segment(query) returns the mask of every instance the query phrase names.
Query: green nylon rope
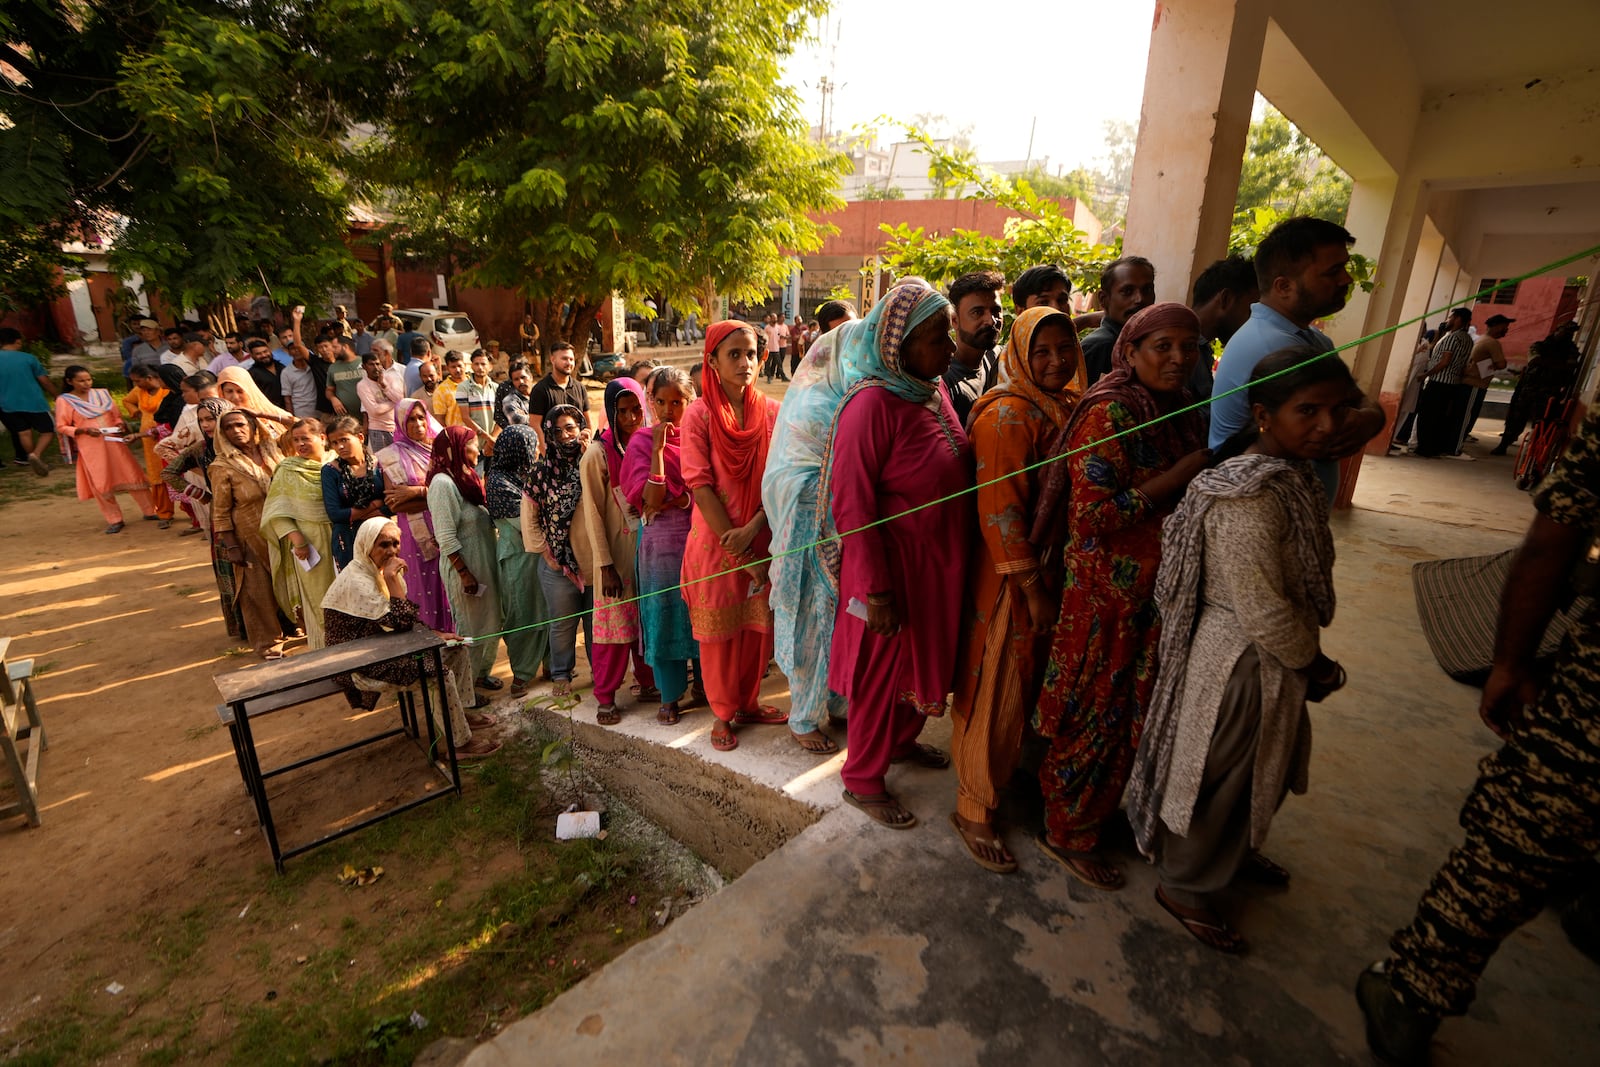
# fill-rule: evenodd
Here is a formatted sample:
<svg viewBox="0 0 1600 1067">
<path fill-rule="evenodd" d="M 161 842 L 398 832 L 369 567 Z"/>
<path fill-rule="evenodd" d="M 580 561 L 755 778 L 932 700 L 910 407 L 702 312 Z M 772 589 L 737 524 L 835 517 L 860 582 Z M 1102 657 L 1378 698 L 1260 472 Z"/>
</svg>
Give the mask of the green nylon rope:
<svg viewBox="0 0 1600 1067">
<path fill-rule="evenodd" d="M 1011 478 L 1025 474 L 1186 413 L 1203 408 L 1222 397 L 1246 391 L 1253 381 L 1098 440 L 904 511 L 875 520 L 856 529 L 839 532 L 807 544 L 787 549 L 763 559 L 623 600 L 612 601 L 608 606 L 618 606 L 640 602 L 647 598 L 677 592 L 686 586 L 741 572 L 750 566 L 809 551 L 831 541 L 837 541 L 924 510 L 944 504 Z M 1584 259 L 1600 255 L 1599 244 L 1515 277 L 1506 279 L 1467 298 L 1447 304 L 1363 337 L 1358 338 L 1259 380 L 1263 381 L 1294 372 L 1316 361 L 1382 337 L 1458 307 L 1471 305 L 1486 295 Z M 590 614 L 592 609 L 511 629 L 473 637 L 462 636 L 462 643 L 471 645 Z"/>
</svg>

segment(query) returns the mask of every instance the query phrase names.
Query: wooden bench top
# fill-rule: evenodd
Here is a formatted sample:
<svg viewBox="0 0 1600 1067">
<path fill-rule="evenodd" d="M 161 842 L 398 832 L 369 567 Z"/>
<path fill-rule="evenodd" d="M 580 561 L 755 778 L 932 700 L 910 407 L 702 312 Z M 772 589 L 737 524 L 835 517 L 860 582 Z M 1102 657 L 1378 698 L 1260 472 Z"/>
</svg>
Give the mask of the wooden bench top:
<svg viewBox="0 0 1600 1067">
<path fill-rule="evenodd" d="M 384 634 L 296 655 L 285 659 L 265 662 L 214 676 L 213 680 L 225 703 L 254 701 L 348 673 L 358 672 L 366 667 L 442 647 L 446 641 L 436 633 L 421 627 L 407 632 Z"/>
</svg>

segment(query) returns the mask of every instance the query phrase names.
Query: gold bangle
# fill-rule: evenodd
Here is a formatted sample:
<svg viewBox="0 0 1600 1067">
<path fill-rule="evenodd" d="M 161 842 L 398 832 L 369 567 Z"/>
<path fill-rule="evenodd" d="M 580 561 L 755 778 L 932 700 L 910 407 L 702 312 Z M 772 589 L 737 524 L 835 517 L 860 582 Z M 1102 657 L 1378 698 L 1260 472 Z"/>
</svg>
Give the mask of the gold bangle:
<svg viewBox="0 0 1600 1067">
<path fill-rule="evenodd" d="M 1038 583 L 1040 577 L 1038 571 L 1034 570 L 1018 582 L 1019 587 L 1025 589 L 1029 588 Z"/>
</svg>

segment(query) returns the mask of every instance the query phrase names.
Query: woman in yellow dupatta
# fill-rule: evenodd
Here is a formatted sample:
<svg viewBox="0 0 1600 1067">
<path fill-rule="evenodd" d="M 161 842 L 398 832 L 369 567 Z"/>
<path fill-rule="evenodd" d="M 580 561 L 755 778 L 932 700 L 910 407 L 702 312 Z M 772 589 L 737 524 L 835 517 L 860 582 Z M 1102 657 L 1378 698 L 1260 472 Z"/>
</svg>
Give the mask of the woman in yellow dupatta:
<svg viewBox="0 0 1600 1067">
<path fill-rule="evenodd" d="M 147 366 L 137 366 L 129 373 L 133 386 L 122 400 L 122 407 L 130 425 L 137 423 L 148 488 L 155 514 L 146 518 L 159 518 L 159 529 L 169 529 L 174 513 L 174 505 L 167 487 L 160 476 L 165 464 L 155 452 L 155 443 L 171 429 L 170 423 L 164 427 L 158 418 L 171 393 L 155 369 Z"/>
<path fill-rule="evenodd" d="M 304 418 L 293 423 L 285 439 L 288 453 L 274 473 L 262 516 L 262 528 L 266 533 L 275 593 L 284 612 L 292 617 L 297 606 L 310 650 L 325 646 L 321 604 L 336 575 L 332 551 L 332 524 L 324 506 L 321 485 L 321 469 L 326 461 L 322 423 Z"/>
<path fill-rule="evenodd" d="M 1017 863 L 992 825 L 1000 794 L 1018 763 L 1027 711 L 1038 694 L 1060 596 L 1061 560 L 1041 554 L 1028 540 L 1044 472 L 1027 469 L 1052 454 L 1050 445 L 1063 430 L 1086 381 L 1081 351 L 1070 317 L 1053 307 L 1030 308 L 1017 317 L 1000 360 L 1000 386 L 979 398 L 970 412 L 968 430 L 977 460 L 976 513 L 980 536 L 973 539 L 967 579 L 972 616 L 955 681 L 952 746 L 958 778 L 957 812 L 950 819 L 974 860 L 986 869 L 1009 874 Z"/>
</svg>

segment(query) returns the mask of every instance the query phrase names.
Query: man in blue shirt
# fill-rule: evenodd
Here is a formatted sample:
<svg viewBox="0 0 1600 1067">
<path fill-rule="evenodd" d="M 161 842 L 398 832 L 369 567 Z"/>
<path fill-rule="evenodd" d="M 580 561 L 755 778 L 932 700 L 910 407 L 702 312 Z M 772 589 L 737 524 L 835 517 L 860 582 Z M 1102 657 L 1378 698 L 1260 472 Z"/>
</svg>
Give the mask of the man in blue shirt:
<svg viewBox="0 0 1600 1067">
<path fill-rule="evenodd" d="M 1251 316 L 1227 343 L 1216 369 L 1208 444 L 1214 450 L 1252 422 L 1246 387 L 1257 364 L 1266 356 L 1286 348 L 1301 347 L 1316 352 L 1330 352 L 1336 347 L 1330 338 L 1310 325 L 1315 321 L 1343 309 L 1353 280 L 1346 269 L 1354 237 L 1338 224 L 1303 215 L 1283 221 L 1260 242 L 1254 260 L 1261 299 L 1251 307 Z M 1338 460 L 1356 453 L 1385 427 L 1386 417 L 1376 402 L 1358 393 L 1344 417 L 1343 426 L 1328 442 L 1328 456 L 1315 464 L 1332 500 L 1339 486 Z"/>
</svg>

